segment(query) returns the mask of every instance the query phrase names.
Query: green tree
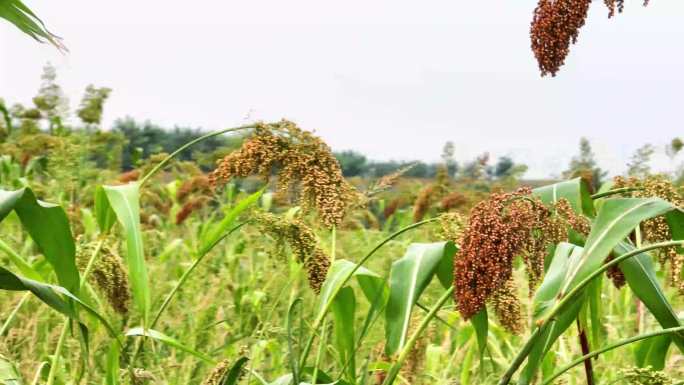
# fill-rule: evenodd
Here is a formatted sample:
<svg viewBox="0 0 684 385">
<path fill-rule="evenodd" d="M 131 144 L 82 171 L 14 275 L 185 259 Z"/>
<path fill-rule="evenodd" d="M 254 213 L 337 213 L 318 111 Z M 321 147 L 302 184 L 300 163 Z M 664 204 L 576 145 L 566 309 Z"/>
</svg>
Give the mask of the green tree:
<svg viewBox="0 0 684 385">
<path fill-rule="evenodd" d="M 334 154 L 340 164 L 343 174 L 346 177 L 360 176 L 366 173 L 367 169 L 367 159 L 364 155 L 354 151 L 349 150 L 340 152 Z"/>
<path fill-rule="evenodd" d="M 56 69 L 51 63 L 47 63 L 43 69 L 43 73 L 41 77 L 42 83 L 37 96 L 33 97 L 33 102 L 36 107 L 49 122 L 50 131 L 63 128 L 63 122 L 68 115 L 68 100 L 59 84 L 57 84 L 57 74 Z"/>
<path fill-rule="evenodd" d="M 642 178 L 649 174 L 651 169 L 649 163 L 653 154 L 655 153 L 655 149 L 651 144 L 646 144 L 641 147 L 637 149 L 630 159 L 627 165 L 628 167 L 627 175 Z"/>
<path fill-rule="evenodd" d="M 87 85 L 84 95 L 77 113 L 80 119 L 86 124 L 95 125 L 99 125 L 101 122 L 103 112 L 104 104 L 108 98 L 112 90 L 109 88 L 104 87 L 98 88 L 91 85 Z"/>
<path fill-rule="evenodd" d="M 598 189 L 603 179 L 608 174 L 598 166 L 590 143 L 588 139 L 583 136 L 580 140 L 579 153 L 577 156 L 573 157 L 567 170 L 563 174 L 563 178 L 572 178 L 581 177 L 587 181 L 594 191 Z"/>
</svg>

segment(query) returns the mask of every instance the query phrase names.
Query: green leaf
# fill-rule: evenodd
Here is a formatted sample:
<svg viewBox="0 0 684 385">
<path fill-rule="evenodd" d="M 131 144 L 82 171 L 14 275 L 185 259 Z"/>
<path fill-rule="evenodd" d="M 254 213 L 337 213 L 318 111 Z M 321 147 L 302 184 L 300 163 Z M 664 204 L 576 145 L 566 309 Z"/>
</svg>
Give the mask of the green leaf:
<svg viewBox="0 0 684 385">
<path fill-rule="evenodd" d="M 577 263 L 569 266 L 570 272 L 569 278 L 560 292 L 565 293 L 584 279 L 601 266 L 605 259 L 616 246 L 624 239 L 643 221 L 666 213 L 675 209 L 670 203 L 658 198 L 647 199 L 629 198 L 608 199 L 602 206 L 595 220 L 590 233 L 587 238 L 582 257 Z"/>
<path fill-rule="evenodd" d="M 638 343 L 635 348 L 635 361 L 637 366 L 643 368 L 649 366 L 656 370 L 664 370 L 667 354 L 672 341 L 671 335 L 662 335 L 660 336 L 643 340 Z"/>
<path fill-rule="evenodd" d="M 148 277 L 144 254 L 139 208 L 139 185 L 137 182 L 118 186 L 102 186 L 111 207 L 124 230 L 126 239 L 126 260 L 129 271 L 132 292 L 134 301 L 143 318 L 143 324 L 147 326 L 151 302 L 148 284 Z"/>
<path fill-rule="evenodd" d="M 47 30 L 43 22 L 27 7 L 19 0 L 4 0 L 0 2 L 0 17 L 15 25 L 20 30 L 34 39 L 39 42 L 48 42 L 61 50 L 66 50 L 59 37 Z"/>
<path fill-rule="evenodd" d="M 206 252 L 213 247 L 232 226 L 241 213 L 253 205 L 256 204 L 266 188 L 264 187 L 241 201 L 227 213 L 221 221 L 210 226 L 210 228 L 202 238 L 202 246 L 199 253 L 200 255 Z"/>
<path fill-rule="evenodd" d="M 118 219 L 116 215 L 109 203 L 106 192 L 102 186 L 98 186 L 95 191 L 94 202 L 95 217 L 100 231 L 102 233 L 107 233 Z"/>
<path fill-rule="evenodd" d="M 477 344 L 479 348 L 479 352 L 481 364 L 487 347 L 488 331 L 488 315 L 486 307 L 482 307 L 484 308 L 481 310 L 472 317 L 470 321 L 475 331 L 477 339 Z"/>
<path fill-rule="evenodd" d="M 320 293 L 316 310 L 317 318 L 321 318 L 323 313 L 330 303 L 334 300 L 333 295 L 340 291 L 342 283 L 345 278 L 354 268 L 357 265 L 349 260 L 339 259 L 334 261 L 329 271 Z M 377 303 L 378 295 L 385 297 L 388 296 L 386 287 L 382 278 L 377 274 L 362 266 L 361 265 L 354 273 L 364 294 L 370 303 Z M 381 308 L 387 301 L 383 298 L 378 305 Z"/>
<path fill-rule="evenodd" d="M 249 360 L 247 357 L 240 357 L 233 365 L 230 369 L 225 375 L 223 379 L 219 385 L 237 385 L 241 377 L 242 372 L 244 367 Z"/>
<path fill-rule="evenodd" d="M 411 244 L 403 257 L 393 263 L 390 272 L 390 294 L 385 313 L 386 327 L 386 353 L 390 356 L 402 349 L 407 340 L 411 314 L 414 306 L 420 296 L 435 275 L 442 259 L 453 257 L 452 249 L 448 246 L 450 242 L 439 242 L 429 244 L 417 243 Z"/>
<path fill-rule="evenodd" d="M 10 260 L 16 267 L 22 275 L 30 279 L 38 281 L 44 281 L 44 279 L 39 272 L 34 269 L 31 265 L 14 250 L 11 247 L 1 240 L 0 241 L 0 250 L 4 252 L 8 256 Z"/>
<path fill-rule="evenodd" d="M 59 284 L 73 293 L 78 293 L 79 287 L 79 274 L 75 261 L 75 246 L 66 213 L 60 206 L 40 201 L 35 196 L 29 187 L 13 191 L 0 190 L 0 222 L 14 209 L 24 227 L 41 251 L 56 273 Z"/>
<path fill-rule="evenodd" d="M 20 374 L 12 362 L 0 353 L 0 384 L 5 385 L 22 385 L 23 383 Z"/>
<path fill-rule="evenodd" d="M 548 270 L 540 286 L 535 294 L 533 305 L 533 318 L 535 322 L 544 315 L 547 310 L 553 307 L 556 302 L 563 283 L 567 278 L 568 268 L 581 258 L 584 248 L 568 243 L 562 242 L 557 245 L 554 255 Z M 547 353 L 555 341 L 575 320 L 581 308 L 583 298 L 578 298 L 553 320 L 549 322 L 542 332 L 537 337 L 528 357 L 527 364 L 519 380 L 519 384 L 527 384 L 531 381 Z"/>
<path fill-rule="evenodd" d="M 585 181 L 579 178 L 574 179 L 540 187 L 533 190 L 533 194 L 538 197 L 547 205 L 555 204 L 559 199 L 564 198 L 569 202 L 572 208 L 576 213 L 580 213 L 590 217 L 594 217 L 594 206 Z"/>
<path fill-rule="evenodd" d="M 678 316 L 667 299 L 661 286 L 657 280 L 653 264 L 652 257 L 647 253 L 642 253 L 620 262 L 618 266 L 623 273 L 630 288 L 649 310 L 663 328 L 669 328 L 681 326 Z M 633 251 L 636 247 L 624 241 L 618 244 L 615 248 L 615 252 L 620 255 Z M 670 338 L 674 340 L 679 349 L 684 353 L 684 337 L 680 334 L 672 334 Z"/>
<path fill-rule="evenodd" d="M 105 385 L 119 385 L 120 355 L 120 347 L 116 344 L 111 344 L 108 351 L 106 364 L 105 381 Z"/>
<path fill-rule="evenodd" d="M 332 304 L 331 308 L 333 313 L 334 327 L 334 334 L 333 339 L 334 345 L 338 352 L 342 367 L 346 364 L 346 375 L 351 382 L 356 377 L 355 352 L 356 346 L 354 321 L 355 317 L 356 301 L 353 289 L 350 287 L 344 287 L 339 292 Z"/>
<path fill-rule="evenodd" d="M 135 327 L 126 332 L 126 336 L 129 337 L 138 336 L 151 338 L 161 342 L 169 346 L 180 350 L 190 354 L 207 363 L 216 364 L 216 361 L 206 355 L 186 346 L 179 341 L 160 332 L 152 329 L 145 329 L 142 327 Z"/>
<path fill-rule="evenodd" d="M 670 211 L 666 215 L 666 220 L 670 228 L 672 240 L 684 240 L 684 212 L 680 209 Z M 684 254 L 684 246 L 678 246 L 677 249 L 679 254 Z"/>
<path fill-rule="evenodd" d="M 19 291 L 30 291 L 43 302 L 55 310 L 80 323 L 78 315 L 74 308 L 66 301 L 61 297 L 64 296 L 77 303 L 104 325 L 111 337 L 118 338 L 117 334 L 107 320 L 103 316 L 72 293 L 60 286 L 43 283 L 19 276 L 0 266 L 0 290 Z"/>
</svg>

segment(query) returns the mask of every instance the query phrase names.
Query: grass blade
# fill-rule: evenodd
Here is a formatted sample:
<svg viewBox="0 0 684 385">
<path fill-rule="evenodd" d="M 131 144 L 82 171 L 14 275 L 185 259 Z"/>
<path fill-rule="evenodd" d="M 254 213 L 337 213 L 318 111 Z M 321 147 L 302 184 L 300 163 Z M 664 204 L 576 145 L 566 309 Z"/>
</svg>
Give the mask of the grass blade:
<svg viewBox="0 0 684 385">
<path fill-rule="evenodd" d="M 171 347 L 181 350 L 194 356 L 209 364 L 216 364 L 216 361 L 206 355 L 186 346 L 181 342 L 158 331 L 151 329 L 145 329 L 142 327 L 136 327 L 129 330 L 125 335 L 128 337 L 138 336 L 151 338 L 161 342 Z"/>
</svg>

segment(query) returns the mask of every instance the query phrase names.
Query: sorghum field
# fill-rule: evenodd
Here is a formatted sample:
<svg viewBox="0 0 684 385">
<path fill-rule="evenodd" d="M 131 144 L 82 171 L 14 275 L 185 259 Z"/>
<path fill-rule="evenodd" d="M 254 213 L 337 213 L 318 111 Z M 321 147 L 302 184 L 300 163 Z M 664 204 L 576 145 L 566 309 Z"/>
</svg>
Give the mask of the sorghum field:
<svg viewBox="0 0 684 385">
<path fill-rule="evenodd" d="M 609 177 L 598 166 L 588 140 L 583 139 L 562 180 L 524 180 L 525 166 L 503 157 L 493 161 L 486 154 L 462 166 L 453 161 L 453 144 L 445 144 L 440 163 L 378 162 L 370 166 L 354 152 L 336 153 L 313 131 L 290 121 L 256 122 L 215 132 L 187 130 L 166 131 L 127 119 L 106 130 L 100 122 L 111 89 L 89 86 L 67 125 L 56 70 L 47 64 L 32 105 L 16 104 L 7 93 L 0 104 L 0 384 L 166 384 L 243 385 L 332 384 L 348 385 L 431 384 L 684 384 L 684 203 L 682 175 L 653 172 L 647 164 L 654 148 L 646 145 L 635 154 L 625 175 Z M 584 20 L 590 1 L 541 1 L 534 15 L 531 43 L 542 73 L 556 75 Z M 62 46 L 18 0 L 3 0 L 0 15 L 39 40 Z M 664 145 L 673 163 L 683 146 L 679 137 Z M 611 15 L 622 8 L 622 1 L 607 1 Z"/>
</svg>

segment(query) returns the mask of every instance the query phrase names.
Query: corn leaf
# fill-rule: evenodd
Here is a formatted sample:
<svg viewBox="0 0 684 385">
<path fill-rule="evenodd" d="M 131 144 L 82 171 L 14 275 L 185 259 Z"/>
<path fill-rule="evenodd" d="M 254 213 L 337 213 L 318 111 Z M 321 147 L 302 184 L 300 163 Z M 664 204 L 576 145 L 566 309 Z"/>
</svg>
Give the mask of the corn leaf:
<svg viewBox="0 0 684 385">
<path fill-rule="evenodd" d="M 24 228 L 29 234 L 41 251 L 56 273 L 59 284 L 74 294 L 79 292 L 79 274 L 75 261 L 75 246 L 66 213 L 60 206 L 40 201 L 35 196 L 31 189 L 26 188 L 13 191 L 0 190 L 0 222 L 14 209 Z"/>
<path fill-rule="evenodd" d="M 409 329 L 411 314 L 414 306 L 420 296 L 436 274 L 438 268 L 444 258 L 452 258 L 453 254 L 451 242 L 440 242 L 431 244 L 417 243 L 411 244 L 403 257 L 393 263 L 390 272 L 390 291 L 389 298 L 385 312 L 386 340 L 386 353 L 390 356 L 399 351 L 406 343 Z"/>
<path fill-rule="evenodd" d="M 134 301 L 143 318 L 143 324 L 147 325 L 151 302 L 148 284 L 148 276 L 145 261 L 142 234 L 140 226 L 139 197 L 139 185 L 137 182 L 118 186 L 102 186 L 111 207 L 124 230 L 126 241 L 126 260 L 129 271 L 132 292 Z"/>
<path fill-rule="evenodd" d="M 126 337 L 138 336 L 151 338 L 161 342 L 171 347 L 181 350 L 194 356 L 210 364 L 216 364 L 215 360 L 206 355 L 186 346 L 181 342 L 158 331 L 151 329 L 145 329 L 142 327 L 135 327 L 126 332 Z"/>
</svg>

